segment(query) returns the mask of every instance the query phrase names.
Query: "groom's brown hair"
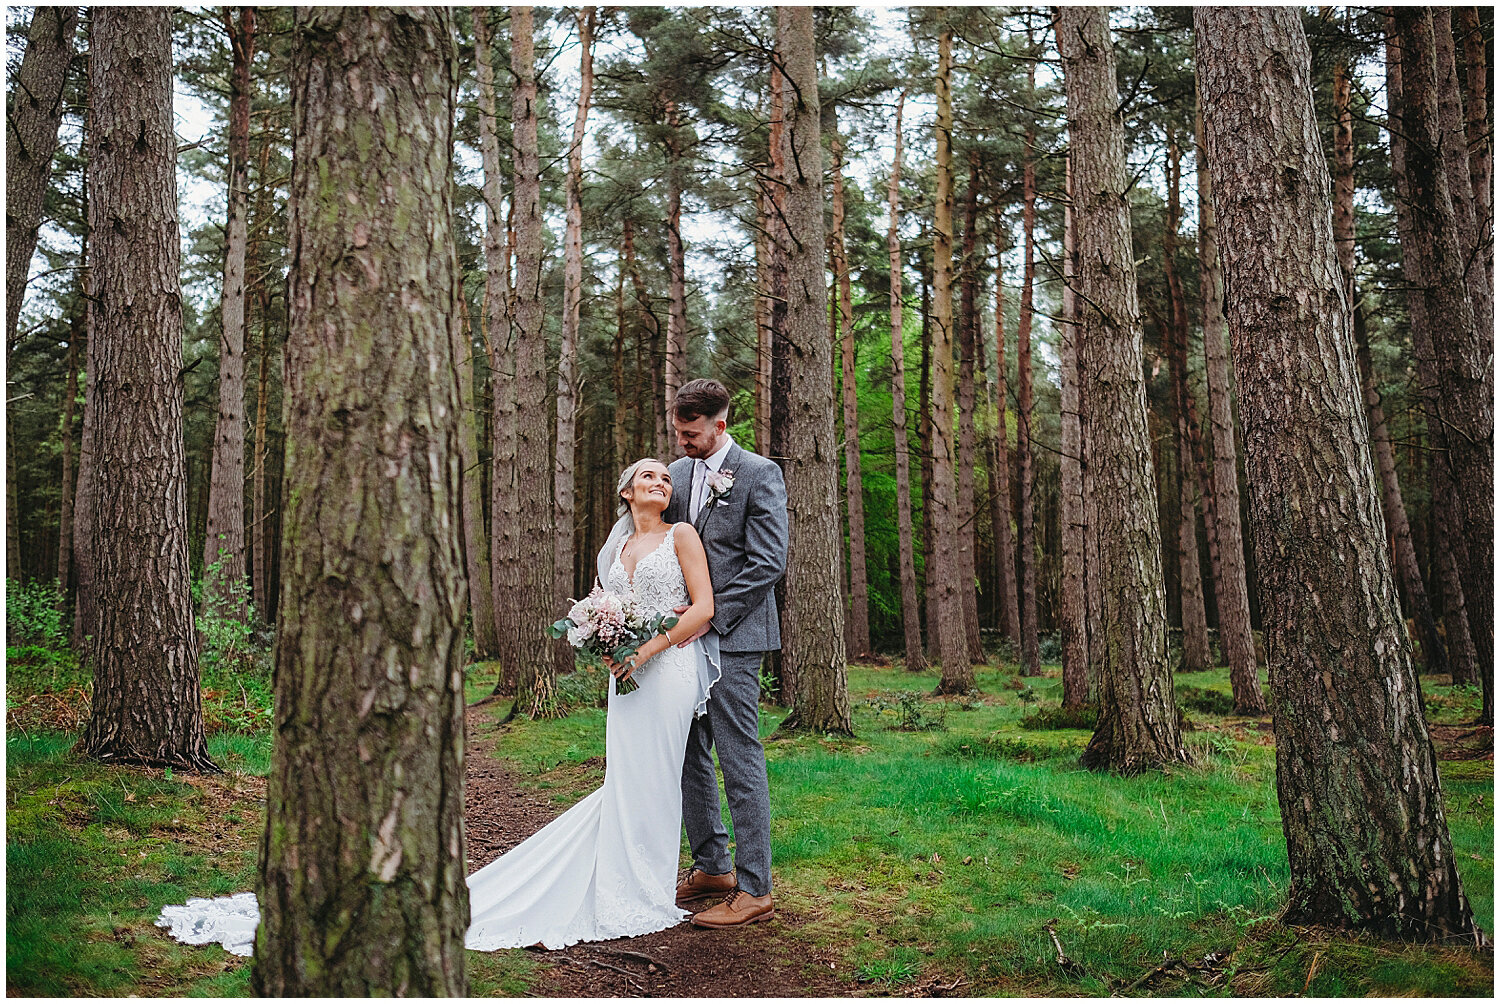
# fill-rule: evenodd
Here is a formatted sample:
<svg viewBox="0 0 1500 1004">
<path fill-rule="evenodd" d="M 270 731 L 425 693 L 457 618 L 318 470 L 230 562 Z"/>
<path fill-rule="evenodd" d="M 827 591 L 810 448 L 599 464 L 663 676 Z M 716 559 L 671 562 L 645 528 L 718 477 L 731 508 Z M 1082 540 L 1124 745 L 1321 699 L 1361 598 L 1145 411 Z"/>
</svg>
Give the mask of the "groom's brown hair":
<svg viewBox="0 0 1500 1004">
<path fill-rule="evenodd" d="M 729 391 L 719 381 L 711 379 L 694 379 L 680 388 L 673 402 L 673 411 L 677 418 L 684 421 L 693 421 L 703 417 L 714 418 L 727 413 L 730 403 Z"/>
</svg>

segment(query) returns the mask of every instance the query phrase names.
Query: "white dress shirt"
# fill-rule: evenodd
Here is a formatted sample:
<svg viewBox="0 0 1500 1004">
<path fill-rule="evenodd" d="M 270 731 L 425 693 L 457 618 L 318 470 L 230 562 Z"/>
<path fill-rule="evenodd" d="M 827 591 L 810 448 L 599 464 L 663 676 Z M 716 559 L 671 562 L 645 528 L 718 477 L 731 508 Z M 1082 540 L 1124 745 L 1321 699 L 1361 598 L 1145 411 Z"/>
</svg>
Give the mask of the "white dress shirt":
<svg viewBox="0 0 1500 1004">
<path fill-rule="evenodd" d="M 690 522 L 696 524 L 703 505 L 708 495 L 707 481 L 709 473 L 719 471 L 733 444 L 733 439 L 726 434 L 723 443 L 715 453 L 706 459 L 695 460 L 691 499 L 690 500 Z"/>
</svg>

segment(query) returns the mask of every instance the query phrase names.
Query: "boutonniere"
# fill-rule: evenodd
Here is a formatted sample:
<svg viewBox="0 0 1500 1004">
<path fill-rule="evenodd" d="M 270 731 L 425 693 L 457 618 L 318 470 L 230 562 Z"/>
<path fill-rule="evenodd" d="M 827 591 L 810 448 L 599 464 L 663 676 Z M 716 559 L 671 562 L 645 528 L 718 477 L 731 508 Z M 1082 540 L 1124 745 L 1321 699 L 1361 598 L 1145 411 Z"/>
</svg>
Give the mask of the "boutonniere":
<svg viewBox="0 0 1500 1004">
<path fill-rule="evenodd" d="M 709 504 L 716 504 L 730 493 L 734 483 L 734 471 L 721 469 L 707 474 L 707 484 L 709 491 Z"/>
</svg>

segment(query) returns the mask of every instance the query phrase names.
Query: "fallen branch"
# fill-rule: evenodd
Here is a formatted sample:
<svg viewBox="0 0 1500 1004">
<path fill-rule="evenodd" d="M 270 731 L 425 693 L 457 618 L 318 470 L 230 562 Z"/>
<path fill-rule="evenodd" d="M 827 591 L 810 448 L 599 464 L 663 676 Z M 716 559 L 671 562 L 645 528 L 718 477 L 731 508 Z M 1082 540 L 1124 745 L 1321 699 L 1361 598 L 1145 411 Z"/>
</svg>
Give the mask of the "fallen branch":
<svg viewBox="0 0 1500 1004">
<path fill-rule="evenodd" d="M 1052 941 L 1057 952 L 1056 964 L 1067 973 L 1072 973 L 1080 968 L 1077 963 L 1070 959 L 1065 952 L 1056 931 L 1055 926 L 1058 922 L 1058 918 L 1053 918 L 1044 926 Z"/>
</svg>

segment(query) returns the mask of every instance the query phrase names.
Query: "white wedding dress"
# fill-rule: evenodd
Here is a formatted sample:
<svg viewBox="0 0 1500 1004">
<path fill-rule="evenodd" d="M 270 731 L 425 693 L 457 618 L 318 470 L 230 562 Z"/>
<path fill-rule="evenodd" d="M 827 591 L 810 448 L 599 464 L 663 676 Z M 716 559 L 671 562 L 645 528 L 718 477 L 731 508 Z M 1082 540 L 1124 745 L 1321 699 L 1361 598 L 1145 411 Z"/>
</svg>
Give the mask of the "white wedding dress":
<svg viewBox="0 0 1500 1004">
<path fill-rule="evenodd" d="M 635 671 L 640 688 L 621 697 L 610 680 L 606 729 L 606 774 L 602 786 L 508 853 L 469 876 L 471 920 L 465 945 L 479 951 L 541 944 L 553 950 L 574 944 L 652 933 L 679 923 L 689 915 L 674 905 L 681 830 L 681 776 L 688 731 L 695 712 L 701 712 L 718 671 L 716 651 L 706 655 L 701 641 L 686 648 L 670 647 Z M 673 526 L 656 549 L 639 560 L 632 580 L 619 560 L 628 533 L 616 532 L 600 556 L 599 567 L 607 588 L 622 595 L 632 591 L 648 611 L 667 611 L 689 602 L 682 570 L 676 555 Z M 252 892 L 165 908 L 156 923 L 187 944 L 221 943 L 234 954 L 251 955 L 258 913 Z"/>
</svg>

